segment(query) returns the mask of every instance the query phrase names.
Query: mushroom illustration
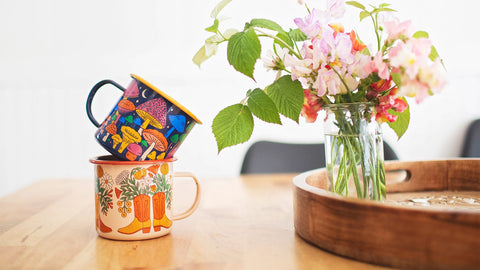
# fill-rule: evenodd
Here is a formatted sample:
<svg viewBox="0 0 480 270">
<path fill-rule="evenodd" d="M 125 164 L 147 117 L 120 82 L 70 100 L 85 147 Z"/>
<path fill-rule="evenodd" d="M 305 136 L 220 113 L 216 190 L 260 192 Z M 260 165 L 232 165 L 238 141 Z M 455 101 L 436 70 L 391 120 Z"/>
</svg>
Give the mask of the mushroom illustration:
<svg viewBox="0 0 480 270">
<path fill-rule="evenodd" d="M 127 148 L 126 158 L 131 161 L 134 161 L 138 156 L 142 154 L 142 148 L 139 144 L 133 143 L 131 144 L 129 144 Z"/>
<path fill-rule="evenodd" d="M 114 123 L 110 123 L 112 124 L 107 125 L 105 129 L 107 133 L 105 135 L 103 138 L 104 143 L 107 139 L 109 135 L 115 135 L 117 132 L 117 128 L 115 124 Z"/>
<path fill-rule="evenodd" d="M 125 115 L 135 110 L 135 106 L 131 101 L 127 100 L 124 99 L 124 100 L 119 101 L 118 106 L 118 111 L 121 115 Z"/>
<path fill-rule="evenodd" d="M 121 129 L 121 131 L 123 135 L 123 139 L 120 147 L 118 150 L 119 153 L 122 153 L 127 146 L 128 145 L 132 143 L 137 143 L 141 141 L 141 136 L 135 130 L 130 127 L 126 126 L 122 126 Z"/>
<path fill-rule="evenodd" d="M 165 136 L 167 138 L 169 137 L 174 130 L 176 130 L 180 132 L 184 132 L 185 129 L 186 119 L 184 115 L 170 115 L 169 117 L 170 123 L 171 121 L 172 126 Z"/>
<path fill-rule="evenodd" d="M 166 150 L 168 146 L 168 144 L 167 140 L 163 134 L 156 130 L 151 129 L 147 129 L 143 131 L 143 136 L 144 138 L 150 146 L 148 147 L 140 158 L 141 161 L 145 160 L 145 159 L 150 152 L 154 149 L 158 150 L 158 151 L 162 152 Z"/>
<path fill-rule="evenodd" d="M 130 98 L 137 98 L 139 95 L 139 91 L 138 86 L 135 80 L 133 80 L 127 89 L 124 91 L 124 95 L 125 99 Z"/>
<path fill-rule="evenodd" d="M 145 120 L 138 131 L 139 134 L 150 125 L 159 129 L 165 128 L 166 124 L 167 105 L 164 99 L 160 98 L 156 98 L 148 101 L 141 104 L 137 107 L 136 112 L 141 119 Z"/>
<path fill-rule="evenodd" d="M 115 149 L 118 144 L 122 142 L 122 139 L 120 135 L 118 134 L 116 134 L 112 136 L 113 144 L 113 149 Z"/>
</svg>

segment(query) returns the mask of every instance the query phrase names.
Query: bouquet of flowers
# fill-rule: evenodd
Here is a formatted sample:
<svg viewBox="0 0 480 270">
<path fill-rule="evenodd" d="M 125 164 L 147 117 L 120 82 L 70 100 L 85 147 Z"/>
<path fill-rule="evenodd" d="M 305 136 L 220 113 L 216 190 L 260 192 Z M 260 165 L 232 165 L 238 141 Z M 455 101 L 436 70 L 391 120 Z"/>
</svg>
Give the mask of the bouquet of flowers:
<svg viewBox="0 0 480 270">
<path fill-rule="evenodd" d="M 329 0 L 325 9 L 311 9 L 305 4 L 307 15 L 303 18 L 294 18 L 295 28 L 286 30 L 275 22 L 267 19 L 253 19 L 245 24 L 243 30 L 228 29 L 222 32 L 217 14 L 232 0 L 222 0 L 211 13 L 214 23 L 205 30 L 214 33 L 192 59 L 198 65 L 216 53 L 218 46 L 227 42 L 227 57 L 230 64 L 238 71 L 253 79 L 254 66 L 261 57 L 262 47 L 260 39 L 270 39 L 272 48 L 263 60 L 265 68 L 278 72 L 273 83 L 263 89 L 259 88 L 248 90 L 243 100 L 220 111 L 213 121 L 212 129 L 216 139 L 219 152 L 226 147 L 247 141 L 251 136 L 254 126 L 253 117 L 272 123 L 281 124 L 280 114 L 297 122 L 301 114 L 308 122 L 315 122 L 319 111 L 334 105 L 343 104 L 368 103 L 373 108 L 366 113 L 372 114 L 377 123 L 388 123 L 400 139 L 407 129 L 410 119 L 407 98 L 412 96 L 418 104 L 428 96 L 439 92 L 446 83 L 443 64 L 427 33 L 423 31 L 414 31 L 410 21 L 402 21 L 394 16 L 395 10 L 388 4 L 367 7 L 357 1 Z M 367 20 L 371 22 L 376 39 L 373 48 L 368 48 L 354 30 L 347 31 L 339 21 L 346 11 L 347 6 L 358 9 L 360 22 Z M 345 147 L 346 155 L 353 158 L 365 149 L 363 145 L 354 141 L 349 142 L 337 140 L 336 145 Z M 355 129 L 352 122 L 345 121 L 345 114 L 336 113 L 336 124 L 340 130 L 339 134 Z M 348 169 L 348 162 L 344 163 L 344 169 L 354 176 L 356 168 Z M 384 193 L 384 188 L 379 193 Z"/>
</svg>

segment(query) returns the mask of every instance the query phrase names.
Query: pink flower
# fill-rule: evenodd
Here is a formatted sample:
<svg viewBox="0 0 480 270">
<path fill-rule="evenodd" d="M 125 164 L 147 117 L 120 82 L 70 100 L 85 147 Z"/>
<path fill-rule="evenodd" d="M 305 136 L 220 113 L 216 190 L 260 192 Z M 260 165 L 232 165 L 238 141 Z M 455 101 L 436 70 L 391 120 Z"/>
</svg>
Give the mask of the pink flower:
<svg viewBox="0 0 480 270">
<path fill-rule="evenodd" d="M 354 63 L 353 62 L 355 58 L 354 53 L 352 53 L 352 42 L 349 35 L 344 33 L 337 33 L 337 34 L 334 40 L 333 49 L 332 55 L 335 55 L 340 61 L 345 62 L 348 64 Z"/>
<path fill-rule="evenodd" d="M 314 8 L 309 15 L 307 15 L 304 19 L 298 18 L 294 19 L 294 22 L 302 32 L 306 34 L 309 39 L 313 38 L 321 35 L 325 26 L 325 30 L 329 22 L 334 18 L 338 18 L 342 17 L 345 12 L 345 0 L 328 0 L 327 5 L 327 10 L 325 11 L 319 10 Z"/>
<path fill-rule="evenodd" d="M 397 120 L 397 116 L 391 114 L 387 111 L 391 109 L 400 113 L 404 111 L 408 106 L 401 98 L 395 98 L 398 90 L 397 88 L 393 88 L 388 95 L 379 97 L 378 99 L 379 103 L 376 106 L 376 119 L 379 123 L 386 122 L 394 122 Z"/>
<path fill-rule="evenodd" d="M 433 93 L 437 93 L 442 90 L 446 83 L 445 75 L 446 72 L 444 68 L 439 59 L 436 59 L 430 66 L 426 67 L 420 69 L 418 76 L 419 80 L 427 85 Z"/>
<path fill-rule="evenodd" d="M 362 54 L 363 53 L 355 53 L 355 58 L 353 63 L 347 67 L 348 69 L 348 73 L 356 76 L 361 79 L 368 77 L 371 73 L 371 71 L 366 70 L 365 67 L 366 66 L 370 63 L 370 56 Z"/>
<path fill-rule="evenodd" d="M 307 58 L 302 60 L 299 59 L 289 54 L 285 55 L 284 63 L 286 67 L 291 67 L 291 74 L 292 80 L 296 80 L 299 78 L 305 77 L 311 74 L 312 70 L 311 71 L 312 60 Z"/>
<path fill-rule="evenodd" d="M 377 73 L 380 78 L 385 80 L 389 79 L 390 75 L 390 70 L 389 72 L 388 65 L 383 60 L 383 56 L 381 52 L 378 52 L 375 56 L 373 60 L 371 60 L 371 62 L 364 66 L 365 71 L 368 73 L 372 73 L 373 72 Z"/>
<path fill-rule="evenodd" d="M 408 107 L 407 103 L 403 100 L 399 98 L 395 99 L 394 102 L 393 107 L 394 107 L 396 111 L 401 113 L 402 112 Z"/>
<path fill-rule="evenodd" d="M 337 84 L 335 81 L 336 76 L 333 70 L 324 68 L 318 70 L 318 75 L 313 83 L 312 88 L 317 91 L 317 96 L 322 96 L 326 94 L 329 88 L 335 88 Z"/>
<path fill-rule="evenodd" d="M 386 30 L 388 34 L 387 40 L 393 41 L 397 39 L 404 39 L 408 37 L 412 34 L 413 30 L 413 28 L 411 24 L 411 21 L 407 20 L 409 21 L 400 22 L 398 18 L 395 18 L 391 21 L 385 21 L 384 24 Z"/>
<path fill-rule="evenodd" d="M 328 0 L 327 3 L 327 9 L 329 14 L 331 18 L 341 18 L 344 14 L 346 10 L 345 3 L 345 1 L 343 0 Z"/>
<path fill-rule="evenodd" d="M 305 19 L 298 18 L 294 19 L 294 22 L 302 32 L 306 34 L 308 38 L 312 38 L 317 36 L 321 34 L 323 29 L 322 30 L 322 25 L 326 25 L 328 22 L 328 18 L 329 18 L 328 14 L 324 11 L 323 11 L 316 9 L 312 9 L 311 13 L 304 18 Z"/>
<path fill-rule="evenodd" d="M 402 84 L 397 95 L 398 96 L 402 96 L 415 97 L 417 103 L 419 103 L 423 101 L 425 97 L 429 96 L 429 90 L 427 85 L 417 80 L 413 79 L 402 79 Z"/>
<path fill-rule="evenodd" d="M 420 38 L 416 39 L 410 39 L 405 43 L 401 41 L 396 46 L 392 47 L 388 55 L 390 58 L 390 64 L 394 67 L 405 69 L 404 73 L 412 79 L 416 77 L 420 68 L 425 65 L 429 61 L 428 56 L 430 54 L 431 46 L 431 41 L 425 38 Z"/>
</svg>

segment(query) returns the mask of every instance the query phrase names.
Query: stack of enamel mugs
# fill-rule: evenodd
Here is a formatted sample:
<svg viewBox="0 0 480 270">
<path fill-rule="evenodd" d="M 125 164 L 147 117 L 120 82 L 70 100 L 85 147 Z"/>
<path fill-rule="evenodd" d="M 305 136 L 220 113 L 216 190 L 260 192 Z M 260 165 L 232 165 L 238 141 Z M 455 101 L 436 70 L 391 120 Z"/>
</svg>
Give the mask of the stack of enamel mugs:
<svg viewBox="0 0 480 270">
<path fill-rule="evenodd" d="M 95 225 L 97 233 L 102 237 L 119 240 L 133 240 L 154 238 L 168 234 L 171 229 L 172 221 L 185 218 L 192 214 L 198 206 L 200 195 L 200 186 L 196 177 L 190 173 L 173 171 L 174 155 L 193 127 L 201 121 L 187 109 L 169 96 L 137 75 L 131 75 L 132 81 L 126 89 L 111 79 L 100 81 L 92 88 L 88 96 L 86 106 L 88 119 L 98 128 L 95 134 L 95 140 L 112 155 L 94 157 L 89 160 L 94 166 L 95 192 Z M 105 85 L 112 85 L 124 92 L 111 112 L 101 124 L 92 115 L 92 102 L 96 93 Z M 174 178 L 180 180 L 192 180 L 196 185 L 196 192 L 194 202 L 188 210 L 177 214 L 172 212 L 172 187 Z"/>
</svg>

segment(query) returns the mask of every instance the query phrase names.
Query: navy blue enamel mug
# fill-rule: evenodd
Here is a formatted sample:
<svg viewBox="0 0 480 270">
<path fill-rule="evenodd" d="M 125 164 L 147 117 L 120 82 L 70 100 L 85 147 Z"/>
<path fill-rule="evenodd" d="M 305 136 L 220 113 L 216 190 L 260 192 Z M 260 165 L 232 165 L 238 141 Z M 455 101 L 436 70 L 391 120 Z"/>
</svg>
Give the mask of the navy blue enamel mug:
<svg viewBox="0 0 480 270">
<path fill-rule="evenodd" d="M 97 83 L 91 90 L 88 96 L 86 106 L 87 115 L 91 122 L 98 128 L 95 134 L 96 140 L 108 151 L 120 160 L 140 161 L 145 160 L 156 160 L 172 158 L 177 150 L 196 123 L 201 124 L 200 120 L 187 109 L 169 96 L 138 76 L 132 74 L 132 81 L 126 89 L 112 80 L 104 80 Z M 98 90 L 107 83 L 113 85 L 123 92 L 122 96 L 105 120 L 100 124 L 92 114 L 91 107 L 93 99 Z"/>
</svg>

